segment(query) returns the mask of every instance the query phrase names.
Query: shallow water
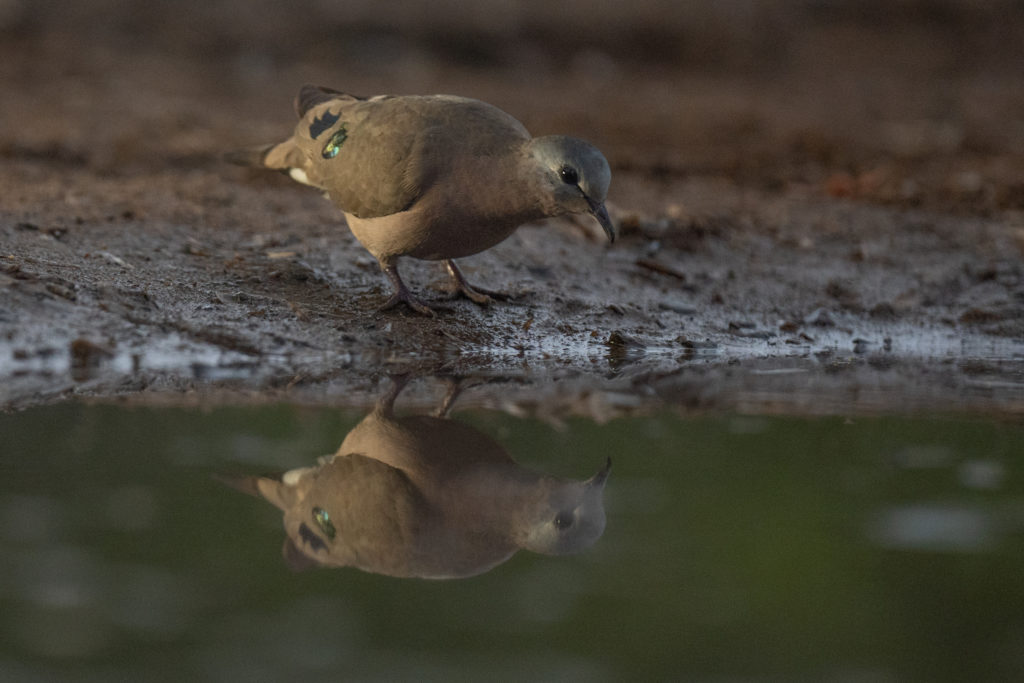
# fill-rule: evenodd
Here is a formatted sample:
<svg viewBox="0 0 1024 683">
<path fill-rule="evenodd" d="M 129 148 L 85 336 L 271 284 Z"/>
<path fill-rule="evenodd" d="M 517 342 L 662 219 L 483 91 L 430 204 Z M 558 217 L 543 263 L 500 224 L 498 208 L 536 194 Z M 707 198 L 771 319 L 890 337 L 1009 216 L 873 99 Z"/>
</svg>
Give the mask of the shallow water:
<svg viewBox="0 0 1024 683">
<path fill-rule="evenodd" d="M 1013 680 L 1024 664 L 1024 426 L 1009 422 L 962 418 L 785 418 L 724 415 L 685 417 L 670 413 L 598 423 L 575 418 L 560 426 L 493 411 L 455 409 L 453 419 L 532 470 L 571 479 L 586 479 L 610 457 L 614 464 L 603 495 L 608 526 L 594 544 L 577 555 L 551 556 L 522 551 L 477 577 L 454 580 L 401 579 L 348 568 L 289 570 L 281 556 L 282 512 L 215 479 L 216 474 L 261 474 L 314 465 L 318 457 L 332 452 L 371 413 L 291 406 L 196 409 L 63 404 L 0 415 L 2 449 L 0 491 L 0 678 L 7 680 L 451 680 L 455 679 L 956 681 Z"/>
</svg>

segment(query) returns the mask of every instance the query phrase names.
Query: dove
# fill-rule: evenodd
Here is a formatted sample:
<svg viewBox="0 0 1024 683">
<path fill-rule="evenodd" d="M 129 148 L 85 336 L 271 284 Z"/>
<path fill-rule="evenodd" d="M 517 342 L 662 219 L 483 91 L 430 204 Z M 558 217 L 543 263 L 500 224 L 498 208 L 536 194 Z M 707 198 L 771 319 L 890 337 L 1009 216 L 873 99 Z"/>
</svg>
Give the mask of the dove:
<svg viewBox="0 0 1024 683">
<path fill-rule="evenodd" d="M 393 405 L 404 383 L 398 382 L 348 434 L 335 454 L 320 458 L 315 465 L 293 469 L 278 476 L 219 476 L 227 484 L 268 501 L 283 511 L 286 534 L 283 553 L 287 566 L 296 571 L 316 566 L 349 567 L 389 576 L 446 579 L 474 576 L 496 567 L 521 549 L 547 554 L 575 553 L 592 545 L 605 531 L 603 491 L 611 465 L 610 461 L 593 477 L 581 482 L 550 476 L 520 466 L 499 444 L 476 429 L 443 416 L 412 415 L 397 417 Z"/>
<path fill-rule="evenodd" d="M 584 140 L 558 135 L 533 138 L 519 121 L 496 107 L 478 100 L 448 95 L 359 97 L 323 87 L 304 85 L 294 103 L 299 120 L 293 135 L 285 141 L 229 155 L 231 161 L 285 172 L 298 182 L 318 188 L 343 212 L 350 231 L 377 260 L 394 291 L 381 310 L 405 304 L 418 313 L 434 315 L 433 309 L 411 293 L 398 271 L 400 257 L 443 261 L 453 284 L 453 295 L 463 295 L 480 305 L 502 295 L 469 285 L 454 260 L 489 249 L 509 237 L 521 224 L 574 213 L 594 215 L 611 242 L 617 234 L 605 206 L 611 175 L 608 163 L 600 151 Z"/>
</svg>

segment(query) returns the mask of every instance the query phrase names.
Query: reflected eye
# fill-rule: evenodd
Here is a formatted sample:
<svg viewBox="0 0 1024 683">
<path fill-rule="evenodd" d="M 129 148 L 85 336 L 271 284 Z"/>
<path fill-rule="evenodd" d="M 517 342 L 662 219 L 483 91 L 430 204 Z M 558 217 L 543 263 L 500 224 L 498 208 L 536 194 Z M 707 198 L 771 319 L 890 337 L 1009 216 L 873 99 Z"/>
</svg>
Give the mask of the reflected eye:
<svg viewBox="0 0 1024 683">
<path fill-rule="evenodd" d="M 314 507 L 312 510 L 314 520 L 320 529 L 329 539 L 333 539 L 335 537 L 336 531 L 327 511 L 318 507 Z"/>
<path fill-rule="evenodd" d="M 564 166 L 560 169 L 559 174 L 563 182 L 567 184 L 574 185 L 578 184 L 579 180 L 578 172 L 570 166 Z"/>
<path fill-rule="evenodd" d="M 557 529 L 562 530 L 571 526 L 574 522 L 574 515 L 570 512 L 561 512 L 556 515 L 553 521 L 554 524 Z"/>
</svg>

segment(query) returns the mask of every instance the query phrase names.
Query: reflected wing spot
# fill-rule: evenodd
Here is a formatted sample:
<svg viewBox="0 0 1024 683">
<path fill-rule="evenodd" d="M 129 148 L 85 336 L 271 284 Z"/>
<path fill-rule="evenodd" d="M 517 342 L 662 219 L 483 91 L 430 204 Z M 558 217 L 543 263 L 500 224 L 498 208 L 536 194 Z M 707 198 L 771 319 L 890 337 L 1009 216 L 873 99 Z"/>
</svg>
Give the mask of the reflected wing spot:
<svg viewBox="0 0 1024 683">
<path fill-rule="evenodd" d="M 299 533 L 300 539 L 311 547 L 314 551 L 325 550 L 327 547 L 324 541 L 318 536 L 304 523 L 302 523 L 299 528 Z"/>
<path fill-rule="evenodd" d="M 335 528 L 330 519 L 329 513 L 325 510 L 315 506 L 312 510 L 314 519 L 321 531 L 330 539 L 334 539 L 336 532 Z"/>
</svg>

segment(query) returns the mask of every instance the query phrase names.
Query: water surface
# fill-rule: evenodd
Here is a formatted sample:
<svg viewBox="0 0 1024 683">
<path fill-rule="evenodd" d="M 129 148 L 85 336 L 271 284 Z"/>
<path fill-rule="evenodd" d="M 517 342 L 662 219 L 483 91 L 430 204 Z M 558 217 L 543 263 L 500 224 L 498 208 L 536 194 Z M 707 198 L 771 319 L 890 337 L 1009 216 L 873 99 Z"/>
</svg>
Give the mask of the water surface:
<svg viewBox="0 0 1024 683">
<path fill-rule="evenodd" d="M 568 479 L 586 479 L 610 457 L 614 463 L 603 494 L 607 523 L 603 535 L 579 554 L 552 557 L 521 550 L 482 575 L 458 580 L 399 579 L 344 567 L 291 572 L 280 554 L 285 534 L 280 510 L 218 482 L 216 474 L 263 474 L 314 465 L 319 456 L 332 453 L 369 411 L 294 407 L 152 408 L 63 404 L 0 416 L 0 635 L 0 672 L 4 680 L 361 680 L 578 679 L 918 681 L 1011 680 L 1024 666 L 1024 430 L 1019 424 L 970 418 L 774 418 L 737 415 L 682 416 L 674 412 L 598 423 L 576 418 L 560 426 L 486 410 L 456 410 L 453 419 L 491 440 L 526 469 Z"/>
</svg>

